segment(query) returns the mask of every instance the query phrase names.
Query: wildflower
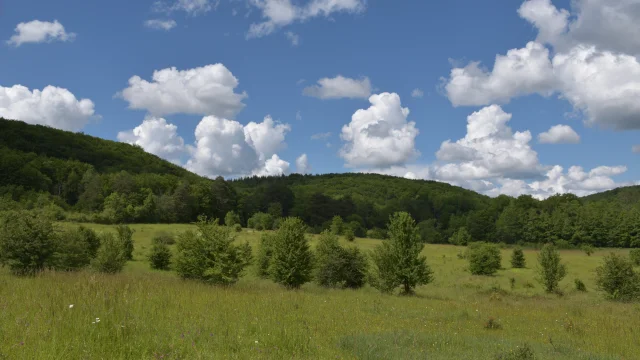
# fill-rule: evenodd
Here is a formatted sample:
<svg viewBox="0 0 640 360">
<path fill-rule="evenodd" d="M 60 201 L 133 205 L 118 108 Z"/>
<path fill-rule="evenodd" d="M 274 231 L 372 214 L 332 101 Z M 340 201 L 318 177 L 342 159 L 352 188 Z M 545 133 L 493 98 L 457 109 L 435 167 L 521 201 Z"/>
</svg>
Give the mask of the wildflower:
<svg viewBox="0 0 640 360">
<path fill-rule="evenodd" d="M 259 343 L 258 340 L 255 340 L 255 344 L 257 345 Z"/>
<path fill-rule="evenodd" d="M 69 305 L 69 309 L 71 309 L 75 306 L 72 304 L 71 304 Z"/>
</svg>

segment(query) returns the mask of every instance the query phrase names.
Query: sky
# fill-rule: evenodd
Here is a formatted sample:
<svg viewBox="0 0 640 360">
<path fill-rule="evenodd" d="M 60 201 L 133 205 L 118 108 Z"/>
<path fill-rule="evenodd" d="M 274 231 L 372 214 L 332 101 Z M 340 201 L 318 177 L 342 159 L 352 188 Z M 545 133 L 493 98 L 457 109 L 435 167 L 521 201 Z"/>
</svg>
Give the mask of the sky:
<svg viewBox="0 0 640 360">
<path fill-rule="evenodd" d="M 235 178 L 244 176 L 313 173 L 370 172 L 447 182 L 492 196 L 529 194 L 537 198 L 570 192 L 581 196 L 617 187 L 640 184 L 640 58 L 640 0 L 412 1 L 372 0 L 166 0 L 162 1 L 0 0 L 0 116 L 134 144 L 202 176 Z"/>
</svg>

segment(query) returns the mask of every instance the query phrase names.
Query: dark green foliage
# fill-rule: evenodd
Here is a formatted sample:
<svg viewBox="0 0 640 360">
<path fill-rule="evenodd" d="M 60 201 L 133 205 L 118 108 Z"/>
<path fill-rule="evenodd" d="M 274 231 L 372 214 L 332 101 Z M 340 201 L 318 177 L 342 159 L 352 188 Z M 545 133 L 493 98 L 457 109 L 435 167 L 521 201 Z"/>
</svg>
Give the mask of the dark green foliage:
<svg viewBox="0 0 640 360">
<path fill-rule="evenodd" d="M 235 232 L 242 232 L 242 228 L 241 225 L 236 223 L 236 224 L 232 225 L 234 226 L 232 227 Z"/>
<path fill-rule="evenodd" d="M 152 243 L 153 245 L 158 244 L 170 245 L 174 245 L 176 241 L 174 235 L 170 233 L 164 232 L 159 232 L 155 234 L 155 235 L 152 239 Z"/>
<path fill-rule="evenodd" d="M 387 232 L 383 229 L 378 228 L 374 228 L 369 230 L 368 229 L 367 234 L 366 233 L 367 238 L 378 239 L 385 239 L 388 237 Z"/>
<path fill-rule="evenodd" d="M 355 239 L 355 235 L 352 229 L 348 227 L 343 230 L 343 235 L 344 235 L 346 240 L 350 242 L 353 242 Z"/>
<path fill-rule="evenodd" d="M 257 263 L 256 269 L 257 271 L 257 275 L 262 278 L 269 278 L 269 272 L 275 239 L 276 234 L 272 233 L 262 233 L 258 249 L 258 253 L 256 261 Z"/>
<path fill-rule="evenodd" d="M 89 229 L 72 228 L 59 233 L 57 239 L 56 252 L 54 256 L 52 267 L 57 270 L 64 271 L 71 271 L 78 270 L 89 265 L 92 259 L 96 256 L 97 252 L 93 254 L 91 253 L 90 244 L 87 240 L 87 235 L 94 241 L 93 236 L 99 247 L 99 239 L 95 233 L 91 233 L 87 231 Z"/>
<path fill-rule="evenodd" d="M 576 290 L 581 292 L 585 292 L 587 291 L 586 286 L 580 279 L 576 279 L 574 280 L 575 288 Z"/>
<path fill-rule="evenodd" d="M 631 249 L 629 253 L 629 257 L 632 263 L 637 266 L 640 266 L 640 249 Z"/>
<path fill-rule="evenodd" d="M 57 238 L 51 221 L 47 219 L 28 212 L 10 212 L 0 219 L 0 264 L 8 266 L 11 272 L 16 275 L 33 275 L 52 265 L 53 256 L 56 250 Z"/>
<path fill-rule="evenodd" d="M 230 285 L 236 283 L 243 274 L 246 267 L 252 262 L 252 250 L 248 243 L 240 245 L 234 244 L 235 235 L 231 227 L 219 225 L 217 219 L 211 221 L 202 216 L 197 223 L 197 232 L 187 231 L 178 238 L 175 262 L 175 268 L 179 276 L 185 279 L 194 279 L 217 285 Z"/>
<path fill-rule="evenodd" d="M 461 227 L 448 239 L 449 243 L 460 246 L 465 246 L 472 242 L 472 240 L 471 236 L 467 231 L 465 227 Z"/>
<path fill-rule="evenodd" d="M 588 244 L 584 244 L 581 246 L 581 250 L 584 251 L 587 256 L 590 256 L 594 253 L 595 249 L 592 245 Z"/>
<path fill-rule="evenodd" d="M 274 219 L 271 214 L 259 212 L 250 217 L 247 223 L 247 227 L 258 230 L 272 230 L 274 223 Z"/>
<path fill-rule="evenodd" d="M 550 293 L 558 290 L 558 284 L 566 275 L 566 265 L 561 263 L 560 254 L 553 244 L 545 244 L 538 255 L 538 261 L 539 265 L 537 270 L 538 274 L 538 280 L 544 287 L 546 291 Z"/>
<path fill-rule="evenodd" d="M 420 254 L 424 246 L 421 239 L 415 222 L 407 212 L 398 212 L 391 216 L 388 228 L 389 240 L 383 241 L 381 245 L 377 246 L 372 254 L 373 266 L 370 278 L 371 285 L 383 292 L 391 292 L 400 287 L 403 294 L 411 294 L 416 286 L 430 283 L 433 278 L 431 269 L 426 262 L 426 258 Z"/>
<path fill-rule="evenodd" d="M 239 215 L 234 211 L 229 211 L 225 216 L 225 225 L 231 227 L 237 224 L 240 225 L 241 223 Z"/>
<path fill-rule="evenodd" d="M 596 269 L 596 284 L 599 290 L 605 293 L 607 297 L 613 300 L 627 301 L 640 299 L 640 275 L 634 271 L 632 263 L 625 257 L 612 253 L 604 257 L 603 264 Z"/>
<path fill-rule="evenodd" d="M 121 272 L 127 261 L 126 253 L 123 242 L 111 233 L 104 233 L 99 236 L 101 244 L 99 248 L 96 256 L 91 263 L 92 266 L 96 271 L 104 273 L 112 274 Z"/>
<path fill-rule="evenodd" d="M 502 329 L 502 325 L 500 324 L 498 320 L 492 317 L 490 317 L 485 321 L 484 326 L 484 328 L 490 330 L 497 330 Z"/>
<path fill-rule="evenodd" d="M 344 228 L 344 224 L 343 219 L 339 216 L 334 216 L 331 223 L 331 233 L 335 235 L 341 235 L 343 232 Z"/>
<path fill-rule="evenodd" d="M 495 358 L 497 360 L 536 360 L 535 354 L 533 350 L 529 344 L 526 343 L 517 347 L 506 351 L 498 353 Z"/>
<path fill-rule="evenodd" d="M 324 231 L 321 235 L 319 242 L 316 248 L 316 257 L 315 280 L 319 285 L 329 287 L 358 288 L 364 285 L 367 272 L 367 258 L 356 248 L 344 248 L 339 244 L 337 236 L 328 231 Z"/>
<path fill-rule="evenodd" d="M 494 244 L 476 242 L 469 244 L 467 257 L 469 262 L 469 269 L 472 274 L 477 275 L 494 275 L 501 267 L 501 256 L 500 249 Z"/>
<path fill-rule="evenodd" d="M 511 260 L 511 264 L 513 268 L 525 268 L 526 266 L 526 260 L 522 249 L 518 247 L 513 250 Z"/>
<path fill-rule="evenodd" d="M 83 237 L 84 241 L 87 245 L 88 250 L 90 258 L 95 258 L 95 257 L 100 246 L 100 240 L 97 234 L 91 229 L 87 228 L 83 226 L 79 226 L 77 229 L 81 236 Z"/>
<path fill-rule="evenodd" d="M 116 227 L 117 239 L 121 242 L 126 260 L 133 260 L 133 253 L 134 249 L 133 236 L 134 231 L 130 227 L 126 225 L 118 225 Z"/>
<path fill-rule="evenodd" d="M 281 224 L 274 239 L 269 273 L 272 280 L 288 288 L 293 289 L 298 288 L 305 283 L 311 280 L 313 265 L 313 259 L 309 244 L 305 235 L 306 227 L 302 220 L 295 218 L 287 218 Z"/>
<path fill-rule="evenodd" d="M 148 260 L 150 264 L 151 268 L 159 270 L 168 270 L 171 262 L 172 253 L 166 243 L 155 243 L 152 247 L 148 256 Z"/>
</svg>

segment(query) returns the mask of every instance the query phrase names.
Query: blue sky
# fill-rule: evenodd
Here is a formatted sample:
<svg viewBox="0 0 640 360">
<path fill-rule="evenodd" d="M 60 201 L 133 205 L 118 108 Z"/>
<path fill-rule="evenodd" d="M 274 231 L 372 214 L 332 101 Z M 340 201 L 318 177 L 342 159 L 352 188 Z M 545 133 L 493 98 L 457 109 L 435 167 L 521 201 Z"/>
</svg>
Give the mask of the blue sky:
<svg viewBox="0 0 640 360">
<path fill-rule="evenodd" d="M 114 140 L 130 142 L 206 176 L 236 176 L 297 172 L 319 173 L 353 171 L 375 172 L 445 181 L 492 195 L 528 193 L 541 198 L 560 191 L 584 194 L 638 182 L 640 175 L 635 151 L 640 125 L 640 6 L 631 0 L 519 1 L 258 0 L 193 0 L 88 2 L 77 0 L 25 0 L 0 2 L 0 116 L 72 130 Z M 165 69 L 172 82 L 153 80 L 153 73 Z M 557 125 L 562 125 L 542 142 L 538 135 Z M 138 76 L 140 88 L 129 84 L 133 76 Z M 497 55 L 504 57 L 501 65 L 495 64 Z"/>
</svg>

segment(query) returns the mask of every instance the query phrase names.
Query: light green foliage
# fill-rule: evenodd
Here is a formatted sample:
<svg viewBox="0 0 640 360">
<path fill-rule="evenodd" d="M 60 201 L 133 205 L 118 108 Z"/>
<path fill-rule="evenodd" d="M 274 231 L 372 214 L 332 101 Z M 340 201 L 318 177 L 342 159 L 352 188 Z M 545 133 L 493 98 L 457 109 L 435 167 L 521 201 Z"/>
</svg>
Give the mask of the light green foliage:
<svg viewBox="0 0 640 360">
<path fill-rule="evenodd" d="M 240 224 L 234 224 L 232 227 L 235 232 L 242 232 L 242 228 Z"/>
<path fill-rule="evenodd" d="M 247 222 L 247 227 L 257 230 L 272 230 L 274 223 L 274 219 L 272 215 L 267 213 L 258 212 L 253 215 Z"/>
<path fill-rule="evenodd" d="M 578 291 L 582 292 L 586 292 L 587 291 L 586 286 L 583 281 L 582 281 L 579 279 L 575 279 L 574 281 L 575 289 Z"/>
<path fill-rule="evenodd" d="M 89 255 L 92 259 L 95 257 L 100 246 L 100 240 L 98 236 L 95 231 L 90 228 L 83 226 L 78 226 L 78 230 L 83 238 L 85 243 L 87 244 Z"/>
<path fill-rule="evenodd" d="M 152 239 L 152 243 L 153 245 L 158 244 L 170 245 L 174 245 L 176 241 L 174 235 L 168 232 L 157 232 Z"/>
<path fill-rule="evenodd" d="M 111 233 L 104 233 L 99 236 L 101 245 L 98 250 L 95 258 L 91 263 L 92 266 L 96 271 L 104 273 L 113 274 L 121 272 L 127 261 L 127 257 L 123 242 Z"/>
<path fill-rule="evenodd" d="M 477 275 L 494 275 L 501 267 L 501 253 L 499 248 L 494 244 L 476 242 L 469 244 L 467 257 L 469 262 L 469 269 L 472 274 Z"/>
<path fill-rule="evenodd" d="M 581 246 L 581 250 L 588 256 L 590 256 L 594 253 L 595 249 L 592 245 L 588 244 L 584 244 Z"/>
<path fill-rule="evenodd" d="M 346 240 L 350 242 L 353 242 L 355 239 L 355 235 L 353 231 L 350 227 L 346 227 L 343 231 L 343 235 L 344 235 Z"/>
<path fill-rule="evenodd" d="M 374 228 L 367 231 L 367 238 L 374 239 L 384 239 L 388 238 L 388 236 L 387 232 L 383 229 L 378 228 Z"/>
<path fill-rule="evenodd" d="M 343 219 L 339 216 L 334 216 L 331 222 L 331 233 L 335 235 L 341 235 L 343 232 L 344 228 L 344 224 Z"/>
<path fill-rule="evenodd" d="M 118 239 L 122 244 L 123 249 L 125 256 L 127 260 L 132 260 L 133 258 L 134 245 L 133 240 L 133 235 L 134 231 L 130 227 L 126 225 L 119 225 L 115 227 Z"/>
<path fill-rule="evenodd" d="M 550 293 L 558 290 L 558 283 L 565 277 L 567 272 L 566 265 L 561 263 L 560 254 L 553 244 L 545 244 L 538 255 L 538 280 L 545 288 L 546 292 Z"/>
<path fill-rule="evenodd" d="M 637 266 L 640 266 L 640 249 L 631 249 L 629 253 L 629 257 L 632 263 Z"/>
<path fill-rule="evenodd" d="M 252 260 L 252 250 L 248 243 L 238 245 L 234 244 L 236 236 L 230 227 L 219 225 L 217 219 L 211 220 L 201 217 L 197 224 L 197 232 L 187 231 L 180 236 L 177 243 L 177 253 L 175 261 L 176 272 L 183 278 L 200 280 L 208 283 L 220 285 L 230 285 L 236 283 Z"/>
<path fill-rule="evenodd" d="M 298 218 L 287 218 L 281 224 L 274 239 L 273 248 L 269 273 L 272 280 L 288 288 L 293 289 L 298 288 L 305 283 L 311 280 L 313 265 L 313 258 L 308 241 L 305 235 L 306 227 L 304 223 Z"/>
<path fill-rule="evenodd" d="M 152 247 L 148 256 L 148 260 L 150 264 L 151 268 L 159 270 L 168 270 L 171 262 L 172 253 L 166 243 L 155 243 Z"/>
<path fill-rule="evenodd" d="M 56 250 L 53 261 L 53 268 L 57 270 L 66 271 L 71 271 L 78 270 L 89 265 L 92 259 L 95 255 L 91 254 L 90 244 L 87 240 L 87 236 L 93 241 L 93 236 L 100 244 L 96 234 L 85 228 L 70 228 L 58 234 Z"/>
<path fill-rule="evenodd" d="M 262 233 L 260 238 L 260 242 L 258 248 L 258 253 L 256 261 L 257 263 L 256 269 L 257 271 L 257 275 L 262 278 L 269 278 L 269 272 L 275 239 L 275 233 Z"/>
<path fill-rule="evenodd" d="M 56 250 L 57 240 L 51 221 L 43 217 L 39 217 L 35 214 L 24 212 L 10 212 L 0 219 L 0 263 L 9 267 L 10 271 L 14 274 L 19 275 L 33 275 L 52 265 L 53 256 Z"/>
<path fill-rule="evenodd" d="M 468 232 L 465 227 L 460 227 L 449 239 L 449 243 L 460 246 L 465 246 L 472 242 L 472 240 L 471 236 Z"/>
<path fill-rule="evenodd" d="M 525 268 L 526 266 L 526 261 L 522 248 L 517 247 L 513 250 L 511 258 L 511 264 L 513 268 Z"/>
<path fill-rule="evenodd" d="M 368 264 L 366 257 L 356 247 L 344 248 L 339 244 L 337 236 L 328 231 L 324 231 L 321 235 L 316 250 L 316 255 L 315 280 L 319 285 L 327 287 L 360 288 L 365 284 Z"/>
<path fill-rule="evenodd" d="M 426 258 L 420 254 L 424 246 L 422 242 L 415 222 L 407 212 L 398 212 L 391 216 L 388 228 L 389 240 L 376 247 L 372 255 L 373 266 L 370 278 L 371 285 L 383 292 L 391 292 L 400 287 L 403 294 L 412 294 L 416 286 L 428 284 L 433 278 L 431 269 L 426 262 Z"/>
<path fill-rule="evenodd" d="M 599 290 L 605 293 L 607 297 L 613 300 L 626 301 L 640 299 L 640 275 L 634 271 L 632 263 L 626 258 L 616 254 L 612 253 L 604 257 L 602 265 L 596 268 L 596 284 Z"/>
<path fill-rule="evenodd" d="M 240 217 L 235 211 L 229 211 L 225 216 L 225 225 L 228 226 L 232 227 L 237 224 L 239 225 L 241 224 Z"/>
</svg>

